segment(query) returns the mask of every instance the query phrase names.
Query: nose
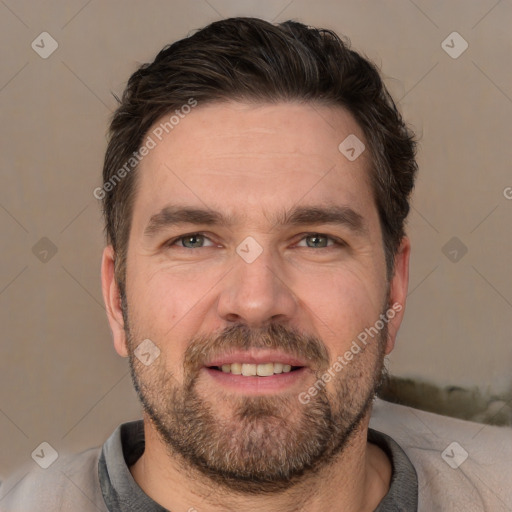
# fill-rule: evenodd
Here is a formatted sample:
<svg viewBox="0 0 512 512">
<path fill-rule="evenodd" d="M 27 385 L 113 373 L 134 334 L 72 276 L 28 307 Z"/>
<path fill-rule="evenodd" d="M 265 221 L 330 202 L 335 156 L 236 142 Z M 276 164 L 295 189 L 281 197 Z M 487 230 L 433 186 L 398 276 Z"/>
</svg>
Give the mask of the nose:
<svg viewBox="0 0 512 512">
<path fill-rule="evenodd" d="M 264 249 L 262 253 L 253 261 L 249 263 L 237 254 L 233 254 L 234 267 L 222 282 L 222 287 L 217 305 L 219 316 L 228 323 L 242 323 L 252 327 L 261 327 L 277 321 L 285 323 L 295 315 L 298 307 L 297 299 L 292 290 L 277 254 L 273 254 L 268 250 Z"/>
</svg>

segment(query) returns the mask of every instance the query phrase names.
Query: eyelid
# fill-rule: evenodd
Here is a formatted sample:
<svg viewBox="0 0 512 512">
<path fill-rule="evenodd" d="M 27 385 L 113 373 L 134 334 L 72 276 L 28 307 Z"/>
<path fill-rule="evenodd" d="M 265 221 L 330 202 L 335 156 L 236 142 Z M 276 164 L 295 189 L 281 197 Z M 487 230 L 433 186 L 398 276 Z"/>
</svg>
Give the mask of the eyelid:
<svg viewBox="0 0 512 512">
<path fill-rule="evenodd" d="M 165 247 L 170 247 L 174 246 L 177 242 L 188 237 L 196 236 L 198 235 L 202 236 L 207 240 L 208 240 L 213 244 L 205 247 L 211 247 L 217 244 L 213 241 L 207 234 L 203 232 L 191 232 L 189 233 L 183 234 L 168 240 L 162 245 Z M 191 250 L 189 249 L 191 248 L 182 247 L 179 248 Z"/>
<path fill-rule="evenodd" d="M 300 235 L 301 237 L 298 243 L 302 242 L 305 238 L 312 236 L 315 236 L 324 237 L 334 242 L 332 245 L 328 245 L 322 249 L 331 248 L 337 245 L 340 246 L 347 246 L 347 243 L 343 240 L 337 237 L 323 233 L 319 232 L 310 232 L 308 233 L 304 233 Z M 302 246 L 307 248 L 316 249 L 312 247 Z"/>
<path fill-rule="evenodd" d="M 319 232 L 308 232 L 299 234 L 300 238 L 296 245 L 301 242 L 306 238 L 312 236 L 318 236 L 326 238 L 334 243 L 323 248 L 324 249 L 338 245 L 339 246 L 347 246 L 347 243 L 343 240 L 337 237 L 323 233 Z M 191 232 L 184 234 L 180 235 L 169 240 L 164 243 L 164 247 L 170 247 L 175 246 L 176 242 L 188 237 L 199 235 L 210 241 L 212 244 L 205 247 L 212 247 L 216 244 L 208 234 L 204 232 Z M 316 248 L 304 246 L 307 248 L 316 249 Z M 190 250 L 190 248 L 180 247 L 181 248 Z"/>
</svg>

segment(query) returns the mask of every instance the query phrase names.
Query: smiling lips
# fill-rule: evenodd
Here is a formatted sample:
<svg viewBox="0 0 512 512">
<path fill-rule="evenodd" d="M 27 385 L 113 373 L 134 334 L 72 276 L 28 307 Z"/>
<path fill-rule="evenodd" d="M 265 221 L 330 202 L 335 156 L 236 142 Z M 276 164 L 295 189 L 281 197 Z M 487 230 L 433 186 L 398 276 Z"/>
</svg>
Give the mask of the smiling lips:
<svg viewBox="0 0 512 512">
<path fill-rule="evenodd" d="M 257 348 L 247 351 L 238 351 L 218 356 L 208 362 L 203 368 L 211 380 L 208 385 L 214 384 L 237 395 L 252 396 L 269 396 L 281 393 L 303 384 L 308 376 L 309 365 L 298 357 L 274 350 Z"/>
<path fill-rule="evenodd" d="M 236 375 L 249 376 L 259 376 L 264 377 L 276 374 L 287 373 L 301 367 L 284 364 L 277 362 L 274 363 L 270 362 L 268 363 L 255 364 L 249 363 L 238 363 L 224 364 L 221 366 L 213 367 L 225 373 L 231 373 Z"/>
<path fill-rule="evenodd" d="M 249 377 L 253 376 L 268 377 L 273 375 L 292 372 L 306 366 L 305 362 L 291 355 L 273 350 L 264 350 L 260 349 L 247 352 L 237 352 L 218 357 L 205 365 L 207 368 L 220 371 L 224 373 Z"/>
</svg>

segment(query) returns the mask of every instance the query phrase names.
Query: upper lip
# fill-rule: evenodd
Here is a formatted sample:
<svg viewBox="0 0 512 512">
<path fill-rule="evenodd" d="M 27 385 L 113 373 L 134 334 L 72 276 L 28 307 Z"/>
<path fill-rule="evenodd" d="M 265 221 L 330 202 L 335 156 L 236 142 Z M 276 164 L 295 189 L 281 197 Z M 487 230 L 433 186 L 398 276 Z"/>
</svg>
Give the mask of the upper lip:
<svg viewBox="0 0 512 512">
<path fill-rule="evenodd" d="M 237 351 L 219 355 L 213 358 L 204 365 L 208 367 L 217 366 L 221 366 L 225 364 L 240 363 L 258 364 L 271 363 L 276 363 L 288 364 L 292 366 L 307 366 L 307 363 L 303 360 L 295 356 L 278 351 L 262 349 L 253 349 L 255 350 L 243 351 Z"/>
</svg>

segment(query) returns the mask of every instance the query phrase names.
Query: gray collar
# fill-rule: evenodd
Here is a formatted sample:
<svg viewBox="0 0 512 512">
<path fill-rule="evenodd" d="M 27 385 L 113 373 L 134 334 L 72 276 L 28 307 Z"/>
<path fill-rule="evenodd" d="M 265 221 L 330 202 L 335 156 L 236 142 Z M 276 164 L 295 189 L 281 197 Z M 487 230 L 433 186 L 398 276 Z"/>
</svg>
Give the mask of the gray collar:
<svg viewBox="0 0 512 512">
<path fill-rule="evenodd" d="M 121 424 L 104 443 L 98 465 L 99 477 L 102 493 L 106 504 L 110 512 L 170 512 L 145 494 L 132 477 L 128 467 L 137 461 L 144 451 L 145 445 L 143 419 Z M 418 482 L 416 470 L 402 448 L 390 437 L 371 428 L 368 431 L 368 441 L 378 445 L 388 456 L 392 463 L 392 477 L 389 491 L 377 508 L 375 512 L 416 512 L 418 501 Z"/>
</svg>

